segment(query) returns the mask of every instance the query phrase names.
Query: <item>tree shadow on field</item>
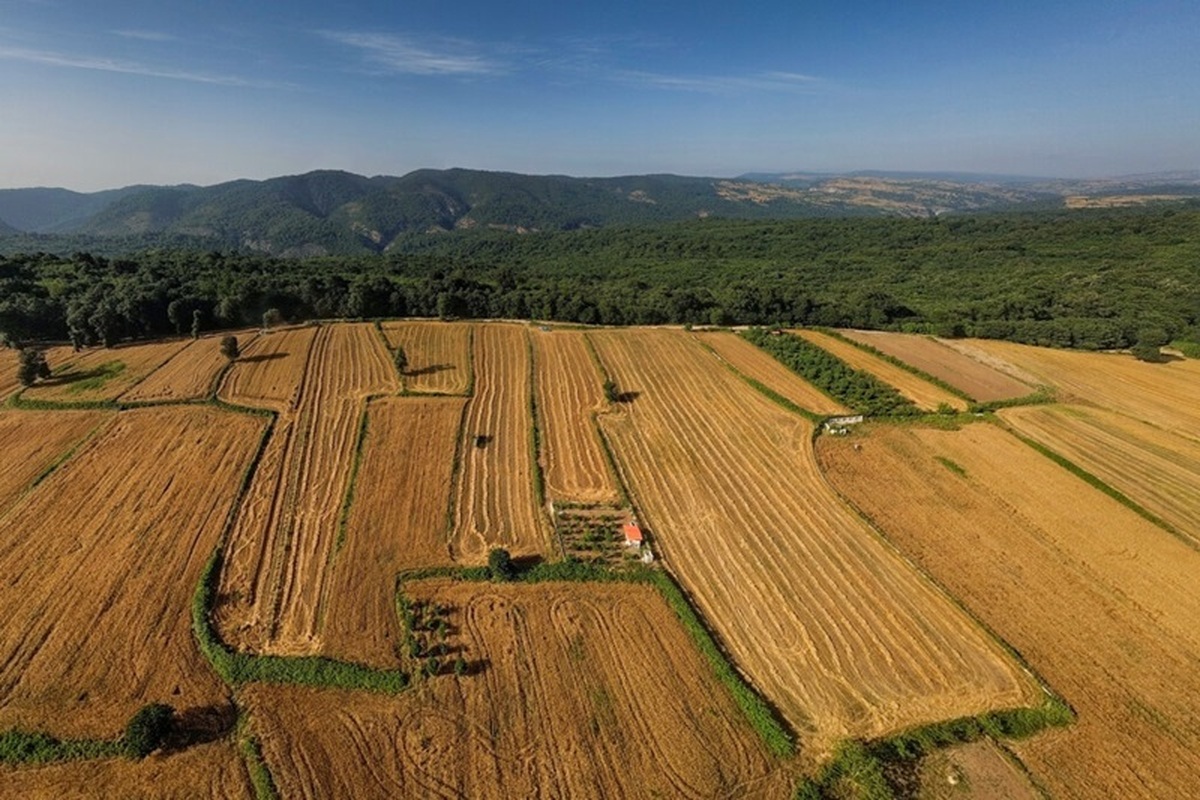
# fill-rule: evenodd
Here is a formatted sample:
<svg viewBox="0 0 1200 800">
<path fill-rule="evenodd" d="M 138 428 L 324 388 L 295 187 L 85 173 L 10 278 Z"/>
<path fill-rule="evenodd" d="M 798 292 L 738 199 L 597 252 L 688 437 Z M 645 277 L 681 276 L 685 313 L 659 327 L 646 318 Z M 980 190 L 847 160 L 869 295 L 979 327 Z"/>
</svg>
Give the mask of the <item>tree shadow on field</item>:
<svg viewBox="0 0 1200 800">
<path fill-rule="evenodd" d="M 167 752 L 183 750 L 192 746 L 216 741 L 227 736 L 237 723 L 237 710 L 231 705 L 202 706 L 183 709 L 177 712 L 170 732 L 166 739 L 163 750 Z"/>
<path fill-rule="evenodd" d="M 404 373 L 405 377 L 416 377 L 433 374 L 444 371 L 453 370 L 457 368 L 451 364 L 435 364 L 417 369 L 412 369 L 408 370 Z"/>
<path fill-rule="evenodd" d="M 241 363 L 254 363 L 285 358 L 290 354 L 278 352 L 251 356 L 242 356 L 236 360 Z"/>
<path fill-rule="evenodd" d="M 642 393 L 638 391 L 625 391 L 615 395 L 615 401 L 619 403 L 627 404 L 631 403 L 638 398 Z"/>
</svg>

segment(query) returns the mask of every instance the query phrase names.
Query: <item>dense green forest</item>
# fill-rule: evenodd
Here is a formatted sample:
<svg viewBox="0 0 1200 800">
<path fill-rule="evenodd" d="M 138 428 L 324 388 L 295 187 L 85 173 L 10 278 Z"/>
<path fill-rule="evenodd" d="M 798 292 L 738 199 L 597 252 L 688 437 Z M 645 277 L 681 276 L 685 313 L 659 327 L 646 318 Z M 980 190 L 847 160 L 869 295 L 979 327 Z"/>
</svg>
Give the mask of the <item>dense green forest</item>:
<svg viewBox="0 0 1200 800">
<path fill-rule="evenodd" d="M 821 219 L 760 222 L 708 219 L 682 223 L 526 234 L 486 231 L 403 235 L 387 254 L 292 260 L 248 253 L 150 249 L 118 257 L 24 253 L 0 257 L 0 332 L 10 342 L 75 339 L 83 344 L 187 332 L 197 317 L 203 330 L 257 324 L 266 309 L 277 308 L 286 319 L 399 316 L 509 317 L 610 324 L 795 324 L 903 329 L 1083 348 L 1126 347 L 1146 328 L 1158 328 L 1172 338 L 1200 341 L 1200 205 L 1143 209 L 953 216 L 930 219 Z"/>
</svg>

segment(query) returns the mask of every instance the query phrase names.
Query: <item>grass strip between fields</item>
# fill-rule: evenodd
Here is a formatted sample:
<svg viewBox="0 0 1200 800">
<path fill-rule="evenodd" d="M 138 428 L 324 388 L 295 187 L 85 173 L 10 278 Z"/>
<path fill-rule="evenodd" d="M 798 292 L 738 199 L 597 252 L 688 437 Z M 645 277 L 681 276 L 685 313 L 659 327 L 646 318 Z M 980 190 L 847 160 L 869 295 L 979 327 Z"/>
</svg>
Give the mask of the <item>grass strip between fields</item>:
<svg viewBox="0 0 1200 800">
<path fill-rule="evenodd" d="M 354 500 L 357 481 L 361 467 L 362 459 L 369 426 L 369 409 L 372 398 L 368 397 L 363 405 L 355 440 L 353 456 L 345 494 L 339 515 L 337 533 L 334 545 L 330 555 L 330 566 L 344 545 L 351 508 Z"/>
<path fill-rule="evenodd" d="M 697 613 L 678 584 L 665 571 L 639 564 L 614 569 L 573 559 L 555 562 L 539 562 L 531 566 L 518 568 L 513 582 L 532 584 L 548 582 L 621 582 L 653 585 L 676 615 L 711 668 L 718 681 L 727 689 L 749 723 L 774 755 L 785 759 L 795 753 L 795 739 L 779 716 L 761 696 L 749 685 L 728 659 L 711 632 Z M 397 607 L 403 611 L 407 606 L 403 591 L 404 582 L 441 577 L 464 581 L 480 582 L 491 581 L 493 577 L 488 567 L 438 567 L 404 572 L 397 579 Z M 402 623 L 408 624 L 402 612 Z"/>
<path fill-rule="evenodd" d="M 14 729 L 0 733 L 0 764 L 45 764 L 64 761 L 110 758 L 126 755 L 127 751 L 122 740 L 58 739 L 45 733 Z"/>
<path fill-rule="evenodd" d="M 274 780 L 264 760 L 260 744 L 249 728 L 249 721 L 243 712 L 239 715 L 237 729 L 238 747 L 242 755 L 257 800 L 279 800 L 280 795 Z"/>
<path fill-rule="evenodd" d="M 1086 470 L 1074 462 L 1038 441 L 1024 435 L 1009 425 L 1001 423 L 1002 427 L 1021 441 L 1091 486 L 1178 539 L 1193 549 L 1200 549 L 1196 542 L 1173 526 L 1094 474 Z"/>
</svg>

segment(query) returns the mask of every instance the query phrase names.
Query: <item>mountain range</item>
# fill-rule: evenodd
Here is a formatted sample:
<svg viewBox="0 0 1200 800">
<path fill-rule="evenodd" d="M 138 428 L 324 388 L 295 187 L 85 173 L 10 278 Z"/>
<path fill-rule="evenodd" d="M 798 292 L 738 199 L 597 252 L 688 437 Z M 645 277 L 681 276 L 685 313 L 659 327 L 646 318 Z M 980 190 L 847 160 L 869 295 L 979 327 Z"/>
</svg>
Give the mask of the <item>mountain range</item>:
<svg viewBox="0 0 1200 800">
<path fill-rule="evenodd" d="M 1094 180 L 1066 180 L 949 173 L 753 173 L 731 179 L 658 175 L 582 178 L 452 169 L 416 171 L 400 177 L 366 177 L 346 172 L 325 170 L 259 181 L 241 180 L 210 186 L 133 186 L 87 194 L 57 188 L 0 189 L 0 247 L 51 250 L 91 242 L 119 241 L 131 246 L 192 246 L 207 249 L 239 249 L 289 256 L 384 252 L 403 236 L 478 228 L 527 232 L 663 222 L 708 217 L 751 219 L 850 216 L 920 216 L 1041 208 L 1074 208 L 1136 204 L 1200 196 L 1200 171 Z"/>
</svg>

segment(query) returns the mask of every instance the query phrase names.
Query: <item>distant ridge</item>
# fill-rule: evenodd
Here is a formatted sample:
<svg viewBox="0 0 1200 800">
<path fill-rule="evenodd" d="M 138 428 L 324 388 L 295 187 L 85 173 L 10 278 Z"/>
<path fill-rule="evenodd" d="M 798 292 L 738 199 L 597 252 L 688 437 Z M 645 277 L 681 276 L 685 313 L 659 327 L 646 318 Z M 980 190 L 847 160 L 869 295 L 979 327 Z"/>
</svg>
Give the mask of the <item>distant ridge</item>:
<svg viewBox="0 0 1200 800">
<path fill-rule="evenodd" d="M 1080 181 L 975 174 L 863 171 L 834 175 L 801 172 L 753 173 L 733 179 L 662 174 L 591 178 L 455 169 L 421 169 L 402 176 L 367 177 L 333 169 L 262 180 L 237 180 L 211 186 L 134 186 L 88 194 L 52 188 L 0 190 L 0 236 L 29 250 L 71 246 L 55 234 L 139 245 L 249 251 L 291 256 L 385 252 L 401 237 L 458 230 L 495 229 L 518 233 L 658 223 L 710 217 L 737 219 L 790 219 L 810 217 L 891 216 L 922 217 L 1007 210 L 1106 207 L 1200 196 L 1200 172 L 1181 172 Z"/>
</svg>

